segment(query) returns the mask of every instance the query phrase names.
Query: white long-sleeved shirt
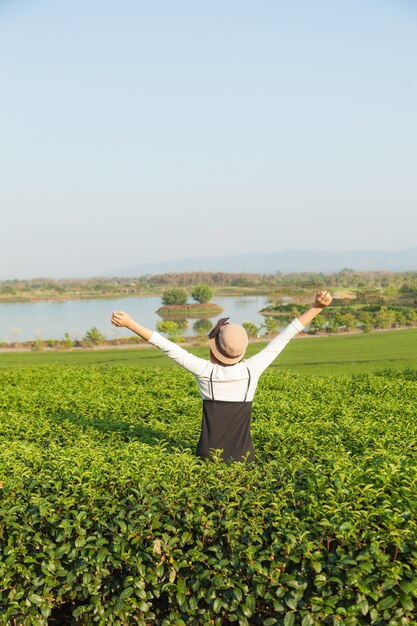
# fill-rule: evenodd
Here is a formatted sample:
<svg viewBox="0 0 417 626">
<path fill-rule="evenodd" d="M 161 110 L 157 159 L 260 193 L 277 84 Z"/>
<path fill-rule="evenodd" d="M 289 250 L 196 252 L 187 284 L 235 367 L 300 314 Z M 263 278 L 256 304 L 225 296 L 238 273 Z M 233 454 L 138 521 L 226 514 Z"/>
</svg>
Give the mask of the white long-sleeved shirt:
<svg viewBox="0 0 417 626">
<path fill-rule="evenodd" d="M 247 391 L 246 401 L 249 402 L 253 399 L 260 375 L 276 358 L 294 336 L 305 328 L 299 320 L 295 319 L 273 339 L 269 342 L 267 346 L 255 355 L 234 365 L 225 367 L 201 358 L 194 355 L 154 331 L 148 342 L 157 347 L 181 366 L 192 373 L 195 377 L 203 400 L 212 400 L 212 393 L 210 378 L 212 374 L 214 399 L 222 401 L 237 402 L 244 400 Z M 248 369 L 250 373 L 250 385 L 248 390 Z"/>
</svg>

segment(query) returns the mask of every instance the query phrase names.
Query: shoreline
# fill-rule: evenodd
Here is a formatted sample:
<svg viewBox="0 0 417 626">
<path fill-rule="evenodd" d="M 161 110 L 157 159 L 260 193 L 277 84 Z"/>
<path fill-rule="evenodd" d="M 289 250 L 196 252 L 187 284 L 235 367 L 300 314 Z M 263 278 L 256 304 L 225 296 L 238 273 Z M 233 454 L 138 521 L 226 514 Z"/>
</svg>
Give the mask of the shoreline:
<svg viewBox="0 0 417 626">
<path fill-rule="evenodd" d="M 85 293 L 54 295 L 35 297 L 31 295 L 13 296 L 0 297 L 0 304 L 53 302 L 61 302 L 85 300 L 91 300 L 136 298 L 155 297 L 162 298 L 165 289 L 137 293 L 136 292 L 122 293 L 108 292 L 99 294 L 93 293 Z M 259 291 L 255 288 L 237 289 L 225 286 L 214 291 L 214 296 L 222 297 L 229 296 L 243 297 L 248 296 L 269 296 L 272 290 L 265 290 Z"/>
<path fill-rule="evenodd" d="M 149 348 L 149 343 L 144 340 L 138 340 L 137 342 L 116 344 L 116 343 L 98 345 L 89 347 L 85 346 L 77 346 L 69 348 L 58 348 L 46 346 L 42 349 L 37 349 L 30 346 L 8 347 L 0 347 L 0 354 L 15 353 L 25 353 L 29 352 L 36 353 L 54 352 L 61 353 L 69 353 L 92 352 L 100 350 L 111 350 L 140 349 Z M 324 332 L 316 333 L 301 332 L 292 339 L 308 339 L 328 337 L 339 337 L 357 335 L 369 335 L 387 332 L 404 331 L 412 330 L 417 328 L 416 326 L 405 326 L 403 327 L 374 329 L 370 331 L 364 332 L 360 330 L 352 330 L 344 332 L 334 333 L 328 333 Z M 184 341 L 178 342 L 178 345 L 182 347 L 203 347 L 207 345 L 206 341 L 197 341 L 197 337 L 184 337 Z M 249 344 L 263 343 L 267 343 L 273 339 L 275 335 L 271 335 L 268 337 L 250 338 Z"/>
<path fill-rule="evenodd" d="M 125 294 L 127 293 L 119 294 L 110 293 L 106 294 L 82 294 L 63 296 L 52 296 L 35 298 L 31 296 L 23 296 L 12 298 L 4 298 L 0 297 L 0 304 L 29 303 L 54 302 L 67 302 L 92 299 L 90 300 L 114 299 L 152 297 L 161 297 L 161 293 L 131 293 Z"/>
</svg>

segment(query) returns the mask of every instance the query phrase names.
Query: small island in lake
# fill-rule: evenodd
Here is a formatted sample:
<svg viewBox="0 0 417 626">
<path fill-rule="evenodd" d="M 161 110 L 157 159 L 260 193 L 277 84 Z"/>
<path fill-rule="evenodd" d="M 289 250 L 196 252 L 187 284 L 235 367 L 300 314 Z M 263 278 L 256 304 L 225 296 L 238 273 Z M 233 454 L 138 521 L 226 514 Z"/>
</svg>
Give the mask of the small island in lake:
<svg viewBox="0 0 417 626">
<path fill-rule="evenodd" d="M 159 308 L 156 312 L 163 318 L 167 318 L 171 319 L 178 318 L 208 318 L 215 317 L 221 313 L 223 309 L 219 304 L 208 302 L 203 304 L 197 303 L 192 303 L 181 305 L 166 305 Z"/>
<path fill-rule="evenodd" d="M 194 286 L 190 293 L 195 302 L 193 303 L 188 303 L 188 293 L 183 289 L 179 288 L 175 288 L 165 291 L 162 298 L 162 305 L 157 311 L 158 315 L 164 318 L 174 319 L 189 318 L 207 318 L 214 317 L 221 313 L 224 309 L 219 305 L 209 301 L 214 293 L 210 286 L 203 284 Z"/>
</svg>

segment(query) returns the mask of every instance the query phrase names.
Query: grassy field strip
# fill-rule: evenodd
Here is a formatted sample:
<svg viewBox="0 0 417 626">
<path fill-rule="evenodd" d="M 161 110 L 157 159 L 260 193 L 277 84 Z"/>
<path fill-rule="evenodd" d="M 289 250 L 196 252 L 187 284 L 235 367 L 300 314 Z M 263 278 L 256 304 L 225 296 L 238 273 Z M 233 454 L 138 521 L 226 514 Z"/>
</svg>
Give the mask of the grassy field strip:
<svg viewBox="0 0 417 626">
<path fill-rule="evenodd" d="M 293 340 L 275 362 L 273 367 L 309 374 L 326 375 L 361 373 L 388 367 L 396 370 L 417 365 L 417 328 L 407 330 L 337 336 L 319 336 Z M 127 364 L 141 368 L 156 367 L 173 367 L 174 363 L 154 348 L 133 348 L 131 349 L 119 349 L 60 352 L 56 351 L 40 352 L 18 352 L 0 353 L 0 367 L 53 364 L 90 365 L 113 363 Z M 189 348 L 196 355 L 206 358 L 208 354 L 207 347 Z M 248 357 L 263 348 L 264 342 L 249 345 Z"/>
</svg>

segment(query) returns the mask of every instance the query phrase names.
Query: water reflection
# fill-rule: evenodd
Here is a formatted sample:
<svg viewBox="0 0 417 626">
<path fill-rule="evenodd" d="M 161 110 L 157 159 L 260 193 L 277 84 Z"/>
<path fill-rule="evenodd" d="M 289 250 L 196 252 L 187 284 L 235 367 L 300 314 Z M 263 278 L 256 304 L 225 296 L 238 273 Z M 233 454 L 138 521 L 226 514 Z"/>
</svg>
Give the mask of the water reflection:
<svg viewBox="0 0 417 626">
<path fill-rule="evenodd" d="M 206 336 L 210 331 L 214 324 L 213 323 L 210 319 L 198 319 L 193 325 L 193 329 L 197 335 Z"/>
<path fill-rule="evenodd" d="M 155 312 L 161 317 L 166 320 L 171 320 L 175 321 L 179 319 L 210 319 L 222 313 L 223 308 L 217 304 L 209 302 L 207 307 L 200 305 L 196 306 L 193 302 L 192 304 L 179 307 L 173 306 L 161 307 Z"/>
</svg>

